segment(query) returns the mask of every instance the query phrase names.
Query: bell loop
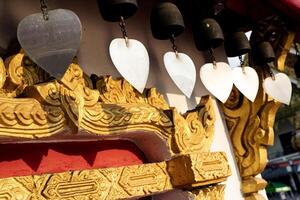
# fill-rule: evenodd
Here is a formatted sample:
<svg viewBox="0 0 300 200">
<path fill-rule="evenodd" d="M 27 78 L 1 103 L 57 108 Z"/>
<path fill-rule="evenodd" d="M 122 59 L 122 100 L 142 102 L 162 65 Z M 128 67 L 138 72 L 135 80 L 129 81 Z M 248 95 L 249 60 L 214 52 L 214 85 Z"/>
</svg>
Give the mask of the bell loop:
<svg viewBox="0 0 300 200">
<path fill-rule="evenodd" d="M 172 48 L 176 56 L 177 59 L 179 55 L 178 52 L 178 48 L 176 44 L 175 43 L 175 37 L 173 33 L 170 38 L 170 40 L 172 44 Z"/>
<path fill-rule="evenodd" d="M 42 12 L 44 20 L 47 20 L 45 21 L 49 20 L 48 9 L 47 5 L 45 1 L 46 0 L 40 0 L 40 8 Z"/>
<path fill-rule="evenodd" d="M 120 26 L 123 37 L 125 40 L 125 41 L 127 48 L 129 44 L 129 40 L 127 34 L 125 21 L 123 16 L 120 16 L 119 26 Z"/>
</svg>

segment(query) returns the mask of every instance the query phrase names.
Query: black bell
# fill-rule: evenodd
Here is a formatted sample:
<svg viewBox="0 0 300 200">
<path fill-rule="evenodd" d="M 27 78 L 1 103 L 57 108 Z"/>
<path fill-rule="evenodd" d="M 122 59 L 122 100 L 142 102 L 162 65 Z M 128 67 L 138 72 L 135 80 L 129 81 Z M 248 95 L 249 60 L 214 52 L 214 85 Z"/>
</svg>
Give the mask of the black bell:
<svg viewBox="0 0 300 200">
<path fill-rule="evenodd" d="M 224 45 L 226 53 L 228 57 L 234 57 L 243 55 L 250 52 L 251 49 L 249 41 L 246 35 L 243 31 L 237 31 L 239 32 L 235 32 L 228 34 L 225 38 Z"/>
<path fill-rule="evenodd" d="M 194 35 L 194 39 L 197 49 L 201 51 L 210 49 L 211 48 L 215 48 L 219 46 L 223 43 L 224 39 L 223 33 L 221 28 L 217 21 L 211 18 L 207 18 L 205 19 L 195 23 L 193 27 L 194 31 L 193 30 Z"/>
<path fill-rule="evenodd" d="M 122 16 L 125 20 L 126 19 L 130 17 L 136 13 L 138 7 L 137 0 L 98 0 L 98 4 L 100 12 L 104 20 L 112 22 L 116 22 L 120 21 L 120 17 Z"/>
<path fill-rule="evenodd" d="M 175 4 L 168 2 L 162 2 L 164 3 L 160 3 L 152 9 L 151 16 L 150 20 L 152 33 L 155 38 L 158 39 L 163 39 L 161 40 L 170 39 L 174 34 L 174 38 L 175 37 L 183 33 L 185 27 L 184 24 L 183 18 L 180 11 L 179 10 Z"/>
<path fill-rule="evenodd" d="M 268 63 L 274 61 L 275 57 L 275 54 L 272 45 L 268 42 L 265 41 L 258 44 L 258 46 L 254 49 L 256 49 L 255 56 L 256 54 L 258 64 Z"/>
</svg>

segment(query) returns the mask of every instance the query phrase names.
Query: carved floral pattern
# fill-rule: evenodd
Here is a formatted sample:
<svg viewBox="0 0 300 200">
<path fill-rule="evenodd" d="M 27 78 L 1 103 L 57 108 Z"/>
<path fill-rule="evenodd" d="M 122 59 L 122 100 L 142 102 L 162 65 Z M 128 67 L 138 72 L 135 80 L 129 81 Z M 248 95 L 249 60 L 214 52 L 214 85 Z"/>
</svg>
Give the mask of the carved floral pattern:
<svg viewBox="0 0 300 200">
<path fill-rule="evenodd" d="M 197 108 L 181 116 L 174 108 L 170 108 L 162 96 L 154 88 L 148 89 L 142 94 L 138 93 L 125 79 L 113 79 L 109 76 L 103 77 L 94 77 L 94 88 L 91 80 L 83 72 L 78 64 L 72 63 L 61 80 L 54 80 L 26 57 L 22 51 L 6 60 L 4 65 L 0 59 L 0 142 L 19 141 L 41 138 L 46 141 L 53 139 L 57 140 L 62 133 L 72 139 L 72 134 L 85 134 L 89 136 L 113 136 L 136 131 L 148 131 L 157 136 L 166 143 L 171 155 L 171 160 L 163 162 L 116 168 L 86 170 L 0 179 L 0 198 L 43 199 L 123 199 L 148 195 L 167 191 L 176 188 L 188 188 L 209 185 L 223 181 L 231 174 L 225 154 L 220 152 L 214 153 L 208 153 L 213 139 L 214 125 L 215 118 L 211 98 L 205 97 Z"/>
</svg>

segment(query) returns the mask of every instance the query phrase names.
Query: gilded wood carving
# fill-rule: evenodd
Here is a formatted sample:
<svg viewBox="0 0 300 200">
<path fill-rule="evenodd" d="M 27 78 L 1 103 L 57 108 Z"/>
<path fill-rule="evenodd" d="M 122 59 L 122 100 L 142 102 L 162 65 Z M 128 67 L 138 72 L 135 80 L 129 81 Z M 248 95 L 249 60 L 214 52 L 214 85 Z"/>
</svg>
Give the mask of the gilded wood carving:
<svg viewBox="0 0 300 200">
<path fill-rule="evenodd" d="M 223 109 L 227 125 L 231 139 L 237 163 L 242 179 L 241 189 L 246 199 L 264 199 L 264 197 L 257 192 L 262 190 L 266 187 L 267 183 L 264 179 L 257 177 L 264 169 L 267 163 L 267 147 L 274 144 L 274 134 L 273 127 L 277 110 L 280 106 L 280 104 L 264 93 L 261 83 L 257 96 L 254 102 L 250 101 L 245 97 L 235 88 L 233 90 L 227 102 L 223 105 Z M 262 41 L 269 40 L 271 43 L 276 53 L 275 65 L 278 69 L 283 71 L 287 53 L 292 44 L 295 34 L 287 31 L 286 27 L 278 17 L 271 17 L 259 23 L 257 27 L 253 31 L 250 42 L 254 45 Z M 259 74 L 260 84 L 266 75 L 266 66 L 257 66 L 252 63 Z M 252 62 L 250 55 L 249 62 Z"/>
<path fill-rule="evenodd" d="M 224 153 L 217 153 L 199 153 L 179 156 L 169 161 L 147 164 L 115 168 L 97 169 L 77 171 L 49 174 L 0 179 L 0 199 L 36 199 L 40 200 L 49 199 L 106 199 L 108 200 L 115 199 L 125 199 L 135 197 L 139 197 L 169 191 L 175 188 L 189 188 L 194 184 L 205 185 L 217 183 L 225 179 L 231 173 L 226 161 Z M 196 199 L 206 199 L 207 196 L 216 196 L 216 199 L 222 199 L 224 188 L 223 186 L 210 188 L 202 190 L 193 191 L 196 195 Z M 219 162 L 219 165 L 215 165 L 214 162 Z"/>
<path fill-rule="evenodd" d="M 22 52 L 7 58 L 4 63 L 0 60 L 0 143 L 21 142 L 48 142 L 66 139 L 99 138 L 129 139 L 135 141 L 143 151 L 143 146 L 147 146 L 147 140 L 140 139 L 141 130 L 152 136 L 163 145 L 165 151 L 163 156 L 145 155 L 152 163 L 126 167 L 74 171 L 58 173 L 6 178 L 0 179 L 0 198 L 39 199 L 122 199 L 133 198 L 161 193 L 175 189 L 189 189 L 194 195 L 193 199 L 205 199 L 209 196 L 213 199 L 223 199 L 224 186 L 210 186 L 225 180 L 231 174 L 226 155 L 221 152 L 215 152 L 209 153 L 214 134 L 214 123 L 215 119 L 212 101 L 210 97 L 204 97 L 196 108 L 182 115 L 177 112 L 175 108 L 170 108 L 162 96 L 153 88 L 145 90 L 143 94 L 138 93 L 130 84 L 123 79 L 114 80 L 111 76 L 101 77 L 93 76 L 93 81 L 83 73 L 79 65 L 75 63 L 71 64 L 61 81 L 55 80 L 28 59 Z"/>
</svg>

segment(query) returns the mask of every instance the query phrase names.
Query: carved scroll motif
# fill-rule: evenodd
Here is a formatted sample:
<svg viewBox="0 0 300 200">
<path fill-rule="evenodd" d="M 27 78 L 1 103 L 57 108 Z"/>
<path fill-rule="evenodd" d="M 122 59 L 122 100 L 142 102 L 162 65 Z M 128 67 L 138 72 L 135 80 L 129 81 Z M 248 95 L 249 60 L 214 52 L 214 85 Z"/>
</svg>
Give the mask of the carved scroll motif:
<svg viewBox="0 0 300 200">
<path fill-rule="evenodd" d="M 254 102 L 251 102 L 246 98 L 235 88 L 233 90 L 227 102 L 223 106 L 223 110 L 233 146 L 237 163 L 242 179 L 242 192 L 244 193 L 245 199 L 264 199 L 264 197 L 257 192 L 262 190 L 266 187 L 267 183 L 264 179 L 255 177 L 263 171 L 267 163 L 267 147 L 273 145 L 274 139 L 274 134 L 273 127 L 277 110 L 280 106 L 280 104 L 264 93 L 261 83 L 257 96 Z M 275 64 L 278 69 L 283 71 L 287 53 L 292 44 L 295 34 L 287 31 L 286 25 L 277 17 L 271 17 L 260 23 L 258 25 L 253 31 L 250 42 L 251 42 L 253 46 L 263 41 L 269 40 L 275 51 L 276 55 Z M 265 75 L 263 66 L 255 66 L 260 78 L 260 84 L 265 76 Z"/>
<path fill-rule="evenodd" d="M 208 186 L 224 181 L 231 173 L 225 153 L 209 153 L 214 134 L 214 127 L 215 117 L 211 97 L 203 97 L 199 105 L 193 110 L 181 115 L 173 108 L 169 107 L 162 95 L 157 92 L 155 88 L 148 89 L 142 94 L 138 93 L 125 79 L 113 79 L 109 76 L 103 77 L 94 77 L 94 82 L 82 71 L 78 64 L 72 63 L 61 80 L 54 80 L 31 61 L 21 52 L 7 59 L 4 64 L 0 59 L 0 142 L 8 143 L 12 141 L 39 142 L 41 138 L 45 142 L 61 139 L 61 135 L 66 138 L 72 139 L 74 135 L 94 138 L 99 137 L 120 138 L 123 134 L 127 137 L 132 133 L 148 132 L 157 137 L 165 144 L 171 160 L 127 167 L 76 171 L 0 179 L 0 198 L 23 197 L 20 199 L 123 199 L 151 195 L 174 189 L 197 189 L 201 186 Z M 205 190 L 200 190 L 194 198 L 201 199 L 208 196 L 217 195 L 216 189 L 209 188 Z"/>
<path fill-rule="evenodd" d="M 191 185 L 199 183 L 203 185 L 218 183 L 230 175 L 230 170 L 228 166 L 227 161 L 223 153 L 217 152 L 218 153 L 195 154 L 179 156 L 172 160 L 164 162 L 105 169 L 97 169 L 67 172 L 41 175 L 28 176 L 12 178 L 0 179 L 0 198 L 29 200 L 30 199 L 37 199 L 41 200 L 45 199 L 100 199 L 98 200 L 123 199 L 145 196 L 168 191 L 177 188 L 189 188 Z M 195 191 L 196 199 L 205 199 L 209 196 L 214 196 L 219 197 L 216 199 L 222 199 L 224 189 L 219 189 L 219 186 Z M 200 165 L 192 161 L 191 156 L 197 157 L 202 161 Z M 220 163 L 218 168 L 214 168 L 214 161 Z M 213 177 L 206 172 L 211 167 L 210 173 L 214 172 Z M 187 168 L 190 164 L 193 168 Z"/>
<path fill-rule="evenodd" d="M 255 193 L 259 190 L 263 189 L 266 185 L 266 182 L 260 179 L 265 183 L 259 187 L 250 186 L 248 181 L 259 179 L 254 177 L 261 173 L 267 164 L 267 147 L 273 144 L 274 138 L 273 126 L 277 109 L 279 108 L 280 104 L 269 98 L 263 91 L 261 86 L 258 95 L 254 103 L 251 102 L 243 96 L 235 88 L 232 92 L 230 98 L 223 106 L 226 121 L 229 131 L 235 154 L 236 159 L 242 179 L 242 193 Z M 249 187 L 254 189 L 250 191 Z M 253 184 L 257 183 L 254 181 Z"/>
</svg>

